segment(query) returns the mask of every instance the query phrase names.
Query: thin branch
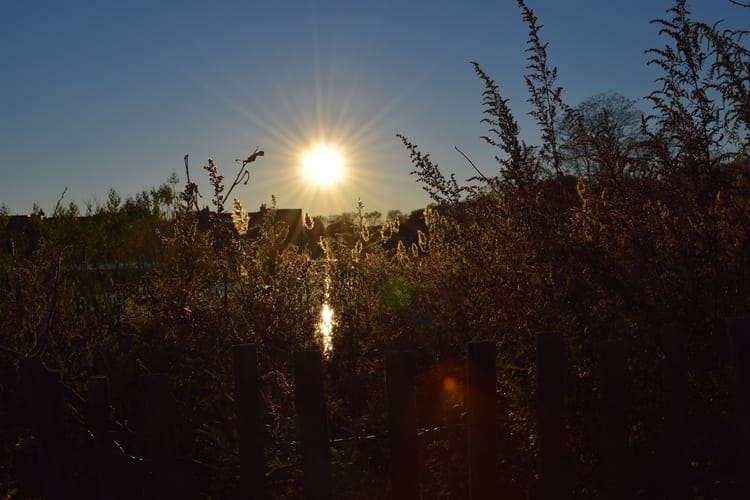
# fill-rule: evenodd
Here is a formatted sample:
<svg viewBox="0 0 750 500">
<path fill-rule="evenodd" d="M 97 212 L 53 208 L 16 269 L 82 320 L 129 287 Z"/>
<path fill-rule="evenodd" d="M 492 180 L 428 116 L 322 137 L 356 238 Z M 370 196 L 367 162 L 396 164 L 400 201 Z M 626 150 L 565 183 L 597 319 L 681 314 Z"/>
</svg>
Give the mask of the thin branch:
<svg viewBox="0 0 750 500">
<path fill-rule="evenodd" d="M 51 299 L 45 325 L 45 329 L 42 335 L 39 339 L 29 355 L 29 357 L 40 357 L 45 351 L 50 335 L 55 314 L 59 291 L 59 287 L 61 276 L 62 258 L 62 253 L 59 253 L 55 270 L 55 276 Z"/>
<path fill-rule="evenodd" d="M 56 203 L 53 211 L 53 215 L 57 215 L 59 212 L 61 208 L 62 204 L 62 202 L 66 194 L 68 189 L 66 185 L 59 198 Z"/>
<path fill-rule="evenodd" d="M 481 172 L 471 159 L 461 150 L 456 146 L 453 148 L 462 155 L 471 166 L 496 194 L 500 194 L 495 187 L 491 179 Z"/>
<path fill-rule="evenodd" d="M 189 154 L 184 154 L 184 160 L 186 172 L 186 186 L 190 186 L 193 185 L 190 180 L 189 167 Z M 197 184 L 195 184 L 195 195 L 192 201 L 197 212 L 199 210 L 198 199 L 199 197 L 203 197 L 199 193 Z M 190 209 L 189 205 L 187 209 Z"/>
<path fill-rule="evenodd" d="M 186 154 L 184 156 L 185 170 L 186 168 L 187 183 L 190 183 L 189 166 L 189 156 L 190 155 Z"/>
<path fill-rule="evenodd" d="M 26 358 L 27 356 L 20 352 L 16 351 L 1 344 L 0 345 L 0 352 L 3 353 L 7 354 L 11 356 L 17 360 L 21 360 Z"/>
<path fill-rule="evenodd" d="M 237 174 L 235 179 L 226 194 L 225 199 L 229 200 L 229 195 L 237 185 L 242 184 L 247 185 L 250 178 L 250 173 L 246 168 L 248 164 L 255 161 L 259 157 L 264 156 L 264 151 L 256 147 L 254 151 L 244 160 L 235 160 L 242 165 L 241 166 Z"/>
<path fill-rule="evenodd" d="M 61 278 L 62 258 L 62 251 L 58 256 L 57 262 L 55 268 L 55 277 L 52 291 L 52 295 L 45 323 L 45 329 L 40 338 L 38 338 L 35 346 L 28 355 L 8 347 L 0 344 L 0 353 L 8 354 L 17 360 L 39 357 L 44 353 L 52 328 L 59 292 L 59 286 Z"/>
<path fill-rule="evenodd" d="M 743 7 L 750 8 L 750 3 L 737 1 L 738 0 L 729 0 L 732 4 Z"/>
</svg>

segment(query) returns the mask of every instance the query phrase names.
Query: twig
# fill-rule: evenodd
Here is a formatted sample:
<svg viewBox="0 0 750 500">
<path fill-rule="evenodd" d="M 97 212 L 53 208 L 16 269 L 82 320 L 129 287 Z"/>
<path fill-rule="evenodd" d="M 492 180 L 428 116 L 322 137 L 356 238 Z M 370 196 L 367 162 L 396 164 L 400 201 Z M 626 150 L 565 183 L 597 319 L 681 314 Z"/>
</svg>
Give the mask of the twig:
<svg viewBox="0 0 750 500">
<path fill-rule="evenodd" d="M 0 352 L 7 354 L 20 361 L 21 360 L 26 358 L 27 356 L 20 352 L 16 351 L 1 344 L 0 345 Z"/>
<path fill-rule="evenodd" d="M 50 335 L 55 314 L 57 301 L 59 293 L 59 285 L 61 277 L 62 257 L 62 251 L 58 256 L 55 271 L 55 277 L 52 291 L 52 295 L 45 323 L 45 329 L 41 336 L 38 338 L 34 347 L 28 355 L 21 352 L 0 344 L 0 353 L 8 354 L 17 360 L 39 357 L 44 353 Z"/>
<path fill-rule="evenodd" d="M 225 195 L 225 200 L 229 200 L 229 195 L 237 185 L 241 184 L 247 185 L 250 177 L 250 174 L 246 167 L 249 163 L 253 162 L 259 157 L 264 156 L 264 151 L 256 147 L 254 151 L 244 160 L 235 160 L 242 165 L 241 166 L 234 181 Z"/>
<path fill-rule="evenodd" d="M 491 179 L 484 175 L 478 168 L 470 158 L 461 150 L 456 146 L 454 146 L 454 149 L 459 152 L 479 175 L 489 186 L 496 194 L 500 194 L 498 190 L 495 187 Z"/>
<path fill-rule="evenodd" d="M 67 186 L 66 186 L 57 201 L 53 211 L 53 215 L 57 215 L 61 207 L 62 202 L 67 192 Z"/>
<path fill-rule="evenodd" d="M 192 183 L 190 179 L 189 170 L 189 154 L 184 154 L 184 160 L 186 172 L 186 186 L 190 186 Z M 198 200 L 199 197 L 203 197 L 199 193 L 197 184 L 195 184 L 195 195 L 193 199 L 194 206 L 196 211 L 200 210 L 199 209 Z"/>
<path fill-rule="evenodd" d="M 55 277 L 50 304 L 46 320 L 45 329 L 41 337 L 38 339 L 36 344 L 29 355 L 29 357 L 39 357 L 44 353 L 49 338 L 56 309 L 61 274 L 62 252 L 58 256 L 55 272 Z"/>
<path fill-rule="evenodd" d="M 184 160 L 186 172 L 186 179 L 188 184 L 190 183 L 189 166 L 189 154 L 185 154 L 184 156 Z"/>
</svg>

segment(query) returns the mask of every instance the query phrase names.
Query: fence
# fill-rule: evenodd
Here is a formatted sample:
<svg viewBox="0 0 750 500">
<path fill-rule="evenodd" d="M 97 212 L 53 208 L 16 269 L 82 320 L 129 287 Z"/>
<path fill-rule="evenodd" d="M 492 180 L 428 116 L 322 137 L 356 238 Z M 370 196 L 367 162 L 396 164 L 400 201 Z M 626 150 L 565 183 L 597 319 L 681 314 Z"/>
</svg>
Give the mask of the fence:
<svg viewBox="0 0 750 500">
<path fill-rule="evenodd" d="M 140 387 L 151 418 L 141 426 L 141 449 L 148 460 L 127 455 L 119 446 L 116 435 L 128 429 L 113 430 L 110 416 L 108 379 L 99 375 L 88 379 L 87 399 L 68 394 L 57 373 L 46 369 L 36 357 L 21 362 L 30 426 L 38 441 L 38 463 L 44 499 L 66 498 L 66 459 L 62 444 L 63 396 L 74 399 L 74 409 L 86 427 L 94 449 L 94 496 L 98 498 L 124 498 L 131 494 L 161 498 L 190 497 L 190 481 L 206 473 L 204 463 L 179 463 L 170 424 L 175 410 L 166 375 L 149 376 Z M 475 499 L 509 498 L 500 488 L 495 464 L 498 453 L 498 408 L 496 390 L 496 346 L 494 342 L 472 342 L 467 345 L 465 406 L 468 412 L 467 439 L 468 492 L 454 492 L 456 496 Z M 626 350 L 621 340 L 598 343 L 596 350 L 600 387 L 598 449 L 603 497 L 616 500 L 633 498 L 631 468 L 628 457 L 628 372 Z M 537 335 L 537 430 L 539 442 L 538 490 L 541 500 L 566 498 L 571 483 L 563 463 L 572 459 L 566 456 L 564 418 L 566 358 L 561 334 L 548 332 Z M 324 391 L 322 358 L 319 351 L 293 353 L 296 407 L 305 498 L 324 499 L 334 498 L 328 422 Z M 393 351 L 385 355 L 385 384 L 387 412 L 387 445 L 390 450 L 390 490 L 393 498 L 420 498 L 418 436 L 415 399 L 415 365 L 413 352 Z M 254 345 L 238 345 L 232 348 L 240 460 L 240 489 L 242 498 L 263 498 L 266 494 L 262 412 L 257 353 Z M 664 431 L 661 461 L 663 499 L 688 499 L 688 458 L 685 445 L 685 419 L 688 409 L 688 381 L 684 347 L 675 335 L 664 338 Z M 730 379 L 735 393 L 737 462 L 736 498 L 750 498 L 750 319 L 728 319 Z M 146 479 L 136 492 L 131 483 L 135 475 Z"/>
</svg>

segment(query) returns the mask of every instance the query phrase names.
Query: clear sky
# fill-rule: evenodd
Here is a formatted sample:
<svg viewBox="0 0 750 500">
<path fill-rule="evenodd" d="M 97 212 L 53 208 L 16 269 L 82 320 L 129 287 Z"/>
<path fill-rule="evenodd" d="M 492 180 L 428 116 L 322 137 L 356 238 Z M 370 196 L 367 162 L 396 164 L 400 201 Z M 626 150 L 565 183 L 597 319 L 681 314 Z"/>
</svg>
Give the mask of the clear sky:
<svg viewBox="0 0 750 500">
<path fill-rule="evenodd" d="M 495 172 L 494 152 L 478 138 L 483 134 L 481 97 L 482 87 L 468 62 L 475 59 L 495 79 L 518 117 L 524 138 L 532 143 L 538 132 L 529 118 L 523 79 L 527 33 L 515 1 L 372 0 L 244 1 L 5 1 L 0 2 L 0 199 L 14 213 L 28 213 L 35 201 L 48 213 L 67 186 L 66 201 L 104 200 L 110 187 L 125 196 L 161 184 L 174 172 L 185 182 L 183 155 L 190 154 L 192 177 L 200 181 L 204 195 L 210 192 L 202 165 L 212 156 L 227 179 L 234 177 L 236 160 L 259 146 L 267 154 L 251 167 L 251 182 L 234 192 L 250 210 L 276 196 L 279 207 L 300 207 L 318 216 L 354 210 L 360 196 L 367 210 L 414 210 L 429 201 L 412 177 L 408 154 L 394 134 L 403 132 L 445 170 L 464 180 L 474 173 L 452 146 L 459 146 L 487 173 Z M 649 19 L 663 17 L 672 0 L 527 0 L 539 19 L 552 63 L 557 66 L 565 100 L 573 105 L 598 92 L 613 91 L 638 100 L 652 90 L 658 70 L 646 66 L 645 49 L 663 45 Z M 299 177 L 299 154 L 317 140 L 338 144 L 345 152 L 349 172 L 345 181 L 327 190 L 314 190 Z M 689 5 L 698 19 L 712 22 L 725 18 L 727 28 L 749 28 L 750 10 L 731 5 L 728 0 L 693 0 Z"/>
</svg>

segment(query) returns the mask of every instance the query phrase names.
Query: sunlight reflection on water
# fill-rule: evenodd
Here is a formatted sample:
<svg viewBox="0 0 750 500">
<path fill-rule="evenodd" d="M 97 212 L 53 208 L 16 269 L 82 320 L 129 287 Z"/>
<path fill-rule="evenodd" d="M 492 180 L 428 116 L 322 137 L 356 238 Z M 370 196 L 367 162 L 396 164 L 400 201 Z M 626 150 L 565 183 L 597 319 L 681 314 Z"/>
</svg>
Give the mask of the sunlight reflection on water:
<svg viewBox="0 0 750 500">
<path fill-rule="evenodd" d="M 331 280 L 327 275 L 324 281 L 324 300 L 321 311 L 320 320 L 317 326 L 320 334 L 324 353 L 329 354 L 333 347 L 332 342 L 332 338 L 334 323 L 334 312 L 329 303 Z"/>
<path fill-rule="evenodd" d="M 332 347 L 333 314 L 333 310 L 328 303 L 324 303 L 321 312 L 321 320 L 318 326 L 319 331 L 321 335 L 323 344 L 324 352 L 327 353 L 331 351 Z"/>
</svg>

